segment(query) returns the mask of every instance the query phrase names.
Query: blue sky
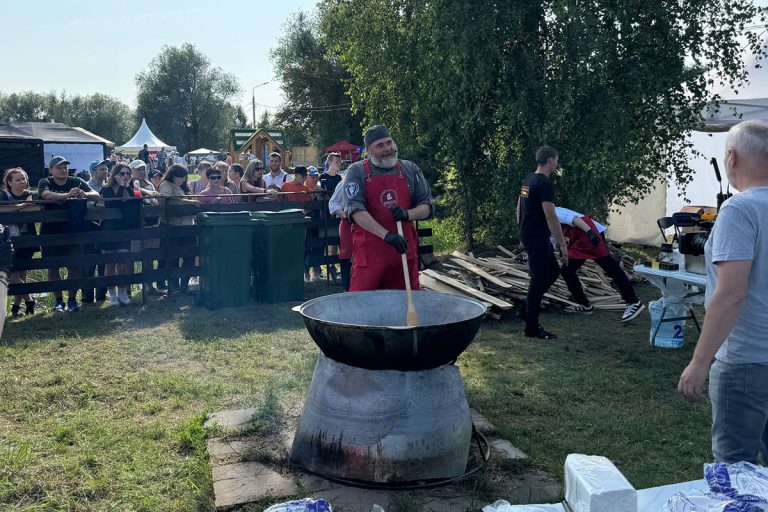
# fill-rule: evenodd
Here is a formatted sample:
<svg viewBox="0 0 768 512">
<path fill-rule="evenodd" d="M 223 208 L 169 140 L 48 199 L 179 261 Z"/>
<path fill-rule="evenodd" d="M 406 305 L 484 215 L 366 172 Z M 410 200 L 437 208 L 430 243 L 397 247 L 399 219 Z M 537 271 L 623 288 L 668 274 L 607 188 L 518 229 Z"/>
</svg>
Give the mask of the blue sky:
<svg viewBox="0 0 768 512">
<path fill-rule="evenodd" d="M 277 2 L 234 0 L 179 0 L 161 1 L 133 0 L 129 11 L 125 3 L 106 0 L 27 0 L 3 2 L 3 29 L 0 83 L 0 92 L 6 93 L 33 90 L 38 92 L 57 91 L 85 95 L 100 92 L 116 97 L 134 107 L 136 90 L 134 78 L 161 50 L 164 45 L 178 46 L 186 42 L 192 43 L 218 67 L 238 77 L 243 92 L 239 100 L 250 120 L 252 87 L 273 79 L 274 75 L 269 55 L 290 15 L 300 10 L 311 13 L 317 0 L 282 0 Z M 256 103 L 274 107 L 282 102 L 279 85 L 274 82 L 255 89 Z M 768 5 L 768 0 L 755 0 L 757 5 Z M 257 105 L 257 119 L 265 108 Z"/>
<path fill-rule="evenodd" d="M 269 55 L 290 15 L 299 10 L 311 12 L 316 4 L 316 0 L 283 0 L 276 2 L 233 0 L 181 0 L 161 1 L 133 0 L 129 11 L 126 2 L 83 0 L 37 1 L 36 0 L 3 2 L 3 29 L 0 83 L 0 92 L 7 93 L 31 90 L 42 92 L 53 90 L 84 95 L 98 92 L 114 96 L 134 107 L 136 90 L 134 78 L 161 50 L 164 45 L 179 46 L 186 42 L 192 43 L 217 66 L 238 77 L 243 92 L 239 102 L 251 120 L 251 87 L 272 79 L 274 75 Z M 282 100 L 278 84 L 272 83 L 255 89 L 256 103 L 277 107 Z M 257 118 L 265 108 L 257 106 Z"/>
</svg>

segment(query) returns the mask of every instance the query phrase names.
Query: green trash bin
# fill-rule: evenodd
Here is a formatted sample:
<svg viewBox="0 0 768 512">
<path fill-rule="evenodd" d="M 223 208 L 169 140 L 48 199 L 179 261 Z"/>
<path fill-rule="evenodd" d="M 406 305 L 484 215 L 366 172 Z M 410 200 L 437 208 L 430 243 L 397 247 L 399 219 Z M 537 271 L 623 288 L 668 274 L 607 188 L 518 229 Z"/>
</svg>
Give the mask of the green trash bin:
<svg viewBox="0 0 768 512">
<path fill-rule="evenodd" d="M 299 209 L 290 209 L 275 212 L 269 211 L 252 212 L 251 216 L 254 228 L 253 247 L 253 292 L 257 301 L 271 303 L 289 301 L 302 300 L 304 292 L 305 232 L 307 223 L 311 220 Z"/>
<path fill-rule="evenodd" d="M 250 299 L 252 255 L 252 222 L 249 211 L 241 212 L 207 212 L 199 213 L 196 218 L 199 233 L 200 257 L 200 298 L 203 305 L 209 308 L 215 308 L 245 305 Z"/>
</svg>

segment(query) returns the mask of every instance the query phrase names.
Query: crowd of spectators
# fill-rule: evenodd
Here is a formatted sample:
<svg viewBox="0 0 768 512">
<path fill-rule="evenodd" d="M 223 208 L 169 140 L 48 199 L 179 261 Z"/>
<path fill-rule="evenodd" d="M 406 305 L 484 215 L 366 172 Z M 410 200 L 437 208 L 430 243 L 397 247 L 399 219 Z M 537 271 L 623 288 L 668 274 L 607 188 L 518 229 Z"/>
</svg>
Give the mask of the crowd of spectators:
<svg viewBox="0 0 768 512">
<path fill-rule="evenodd" d="M 264 165 L 257 157 L 249 158 L 245 170 L 239 163 L 231 163 L 231 156 L 224 160 L 203 160 L 197 164 L 198 178 L 189 182 L 188 167 L 177 160 L 177 155 L 161 150 L 153 160 L 145 147 L 136 159 L 130 160 L 114 153 L 108 159 L 92 162 L 88 171 L 71 176 L 66 158 L 55 155 L 48 164 L 49 175 L 39 181 L 36 191 L 31 190 L 27 173 L 21 167 L 4 171 L 0 201 L 17 203 L 37 199 L 46 200 L 42 209 L 50 211 L 66 211 L 68 221 L 41 223 L 40 234 L 60 234 L 102 231 L 133 230 L 160 225 L 160 218 L 141 217 L 141 205 L 159 205 L 160 201 L 173 203 L 216 204 L 275 200 L 279 192 L 286 200 L 303 203 L 320 197 L 322 192 L 332 193 L 343 179 L 339 176 L 340 158 L 338 154 L 329 155 L 328 171 L 321 175 L 315 167 L 297 166 L 292 175 L 284 170 L 280 153 L 271 153 L 268 160 L 269 172 L 265 175 Z M 160 240 L 134 240 L 104 241 L 94 244 L 81 243 L 46 245 L 42 248 L 42 257 L 64 257 L 88 254 L 119 254 L 160 247 Z M 111 306 L 131 303 L 130 285 L 103 288 L 82 289 L 79 303 L 76 289 L 68 290 L 66 300 L 63 292 L 54 292 L 54 312 L 80 311 L 82 303 L 99 303 L 105 301 Z M 99 265 L 67 266 L 67 278 L 126 275 L 133 272 L 133 261 L 129 258 L 114 257 L 115 262 Z M 182 294 L 189 291 L 189 277 L 166 282 L 143 282 L 144 291 L 149 295 Z M 36 300 L 29 295 L 16 295 L 12 301 L 11 317 L 35 314 Z M 96 206 L 119 210 L 120 216 L 108 215 L 102 222 L 85 220 L 88 209 Z M 9 226 L 11 237 L 38 234 L 34 222 Z M 194 236 L 170 236 L 164 241 L 173 247 L 186 247 L 197 243 Z M 31 259 L 41 248 L 31 247 L 17 250 L 14 256 L 14 267 L 20 260 Z M 166 218 L 167 225 L 189 226 L 195 224 L 192 215 Z M 321 269 L 306 266 L 304 278 L 307 282 L 322 279 Z M 10 284 L 26 283 L 27 274 L 24 270 L 11 270 Z M 195 265 L 195 257 L 183 257 L 169 264 L 183 268 Z M 60 268 L 49 268 L 46 273 L 49 281 L 62 280 Z M 322 255 L 322 248 L 307 251 L 306 257 Z M 338 235 L 315 229 L 309 236 Z M 328 265 L 329 276 L 335 281 L 337 273 L 334 265 Z M 328 215 L 325 211 L 312 210 L 313 216 Z M 163 268 L 167 261 L 157 261 L 158 268 Z M 331 247 L 327 253 L 335 255 L 337 248 Z"/>
</svg>

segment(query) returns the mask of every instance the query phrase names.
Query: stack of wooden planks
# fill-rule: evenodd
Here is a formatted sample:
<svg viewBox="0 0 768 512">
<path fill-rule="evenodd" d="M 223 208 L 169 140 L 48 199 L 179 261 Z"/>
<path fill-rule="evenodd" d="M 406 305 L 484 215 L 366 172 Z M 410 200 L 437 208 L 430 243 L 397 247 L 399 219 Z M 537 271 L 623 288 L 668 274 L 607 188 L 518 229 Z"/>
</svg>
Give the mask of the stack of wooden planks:
<svg viewBox="0 0 768 512">
<path fill-rule="evenodd" d="M 456 251 L 443 260 L 440 270 L 428 269 L 420 273 L 420 284 L 424 289 L 470 296 L 487 303 L 492 318 L 500 318 L 500 313 L 511 309 L 525 300 L 529 282 L 529 274 L 525 250 L 514 252 L 498 245 L 500 255 L 489 257 L 476 257 L 470 253 L 466 254 Z M 578 273 L 586 295 L 596 309 L 621 311 L 626 306 L 618 293 L 600 267 L 592 261 L 587 261 L 581 268 Z M 543 302 L 544 306 L 566 306 L 575 304 L 569 300 L 570 295 L 563 280 L 559 278 L 545 295 Z M 612 247 L 612 251 L 620 252 L 621 265 L 632 281 L 641 279 L 633 271 L 634 259 Z"/>
</svg>

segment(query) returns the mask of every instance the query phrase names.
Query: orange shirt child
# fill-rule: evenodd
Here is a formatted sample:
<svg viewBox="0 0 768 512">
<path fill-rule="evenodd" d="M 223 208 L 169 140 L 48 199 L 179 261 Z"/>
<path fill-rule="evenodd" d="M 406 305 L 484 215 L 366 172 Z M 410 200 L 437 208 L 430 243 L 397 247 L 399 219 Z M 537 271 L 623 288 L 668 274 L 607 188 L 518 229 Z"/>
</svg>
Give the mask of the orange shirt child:
<svg viewBox="0 0 768 512">
<path fill-rule="evenodd" d="M 283 184 L 281 188 L 282 192 L 309 192 L 309 188 L 304 184 L 298 184 L 290 181 Z M 295 201 L 304 203 L 309 201 L 309 194 L 297 194 L 286 197 L 286 200 L 291 201 Z"/>
</svg>

